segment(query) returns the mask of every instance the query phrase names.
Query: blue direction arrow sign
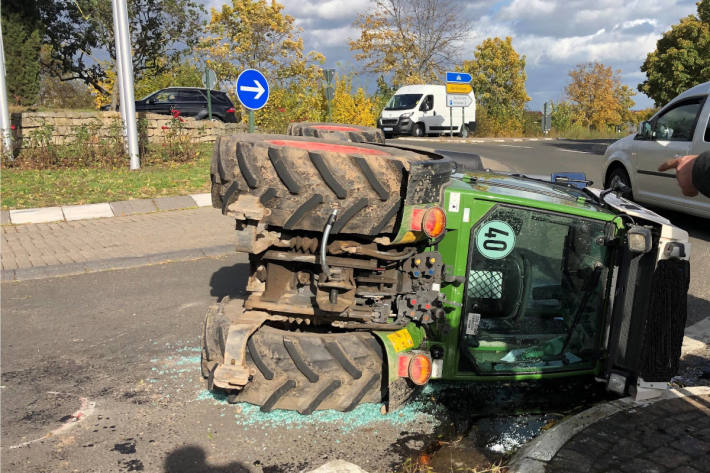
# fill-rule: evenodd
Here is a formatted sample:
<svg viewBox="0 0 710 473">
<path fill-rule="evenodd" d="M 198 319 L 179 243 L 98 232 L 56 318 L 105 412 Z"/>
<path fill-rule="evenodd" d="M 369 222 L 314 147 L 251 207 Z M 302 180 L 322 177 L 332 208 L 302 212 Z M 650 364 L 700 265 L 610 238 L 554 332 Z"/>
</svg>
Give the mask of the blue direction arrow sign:
<svg viewBox="0 0 710 473">
<path fill-rule="evenodd" d="M 241 72 L 237 79 L 236 90 L 237 96 L 241 103 L 248 109 L 253 110 L 257 110 L 263 107 L 267 102 L 269 94 L 269 87 L 267 81 L 262 73 L 253 69 L 248 69 Z"/>
<path fill-rule="evenodd" d="M 469 83 L 472 81 L 472 77 L 470 74 L 461 72 L 446 72 L 446 82 L 451 83 Z"/>
</svg>

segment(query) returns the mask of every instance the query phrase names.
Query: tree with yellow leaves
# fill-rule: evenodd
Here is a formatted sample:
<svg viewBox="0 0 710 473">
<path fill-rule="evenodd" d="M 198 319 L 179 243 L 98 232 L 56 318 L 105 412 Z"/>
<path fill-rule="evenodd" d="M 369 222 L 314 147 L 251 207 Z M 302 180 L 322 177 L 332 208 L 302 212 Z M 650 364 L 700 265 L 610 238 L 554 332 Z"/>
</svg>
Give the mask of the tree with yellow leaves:
<svg viewBox="0 0 710 473">
<path fill-rule="evenodd" d="M 322 89 L 320 85 L 324 56 L 317 52 L 304 53 L 303 41 L 299 35 L 301 30 L 294 25 L 294 18 L 284 13 L 282 5 L 275 1 L 255 0 L 231 0 L 231 4 L 224 4 L 220 10 L 212 8 L 211 19 L 206 28 L 208 36 L 202 40 L 200 50 L 210 68 L 214 69 L 220 81 L 234 81 L 244 69 L 257 69 L 264 73 L 270 85 L 270 98 L 262 112 L 255 116 L 257 126 L 268 131 L 285 131 L 289 121 L 301 119 L 321 119 Z M 247 114 L 242 113 L 242 120 L 246 120 Z"/>
<path fill-rule="evenodd" d="M 354 95 L 352 93 L 352 75 L 342 75 L 336 82 L 335 93 L 333 101 L 333 113 L 332 117 L 334 122 L 368 126 L 376 126 L 376 102 L 372 97 L 368 97 L 362 88 L 358 88 Z"/>
<path fill-rule="evenodd" d="M 477 99 L 480 133 L 496 135 L 507 134 L 520 134 L 523 129 L 523 115 L 525 103 L 530 100 L 525 87 L 526 74 L 525 69 L 525 56 L 521 56 L 513 49 L 511 36 L 503 39 L 497 37 L 486 39 L 476 47 L 473 60 L 465 61 L 459 70 L 472 74 L 472 85 Z"/>
<path fill-rule="evenodd" d="M 219 79 L 233 82 L 244 69 L 257 69 L 264 73 L 270 81 L 276 81 L 282 85 L 290 79 L 319 76 L 321 68 L 314 64 L 324 62 L 322 54 L 315 52 L 304 54 L 302 39 L 297 35 L 301 30 L 294 25 L 294 18 L 284 13 L 282 5 L 275 1 L 255 0 L 232 0 L 231 4 L 224 4 L 220 11 L 212 7 L 210 20 L 206 28 L 208 36 L 201 41 L 200 49 L 206 59 L 209 66 L 214 69 Z"/>
<path fill-rule="evenodd" d="M 354 24 L 360 31 L 360 37 L 350 42 L 350 49 L 357 52 L 356 59 L 364 62 L 367 71 L 390 76 L 394 86 L 440 81 L 446 66 L 454 61 L 462 32 L 468 31 L 468 24 L 460 13 L 459 8 L 455 3 L 442 0 L 375 0 L 374 6 L 357 18 Z"/>
<path fill-rule="evenodd" d="M 599 130 L 603 130 L 612 125 L 620 125 L 631 118 L 630 108 L 635 104 L 631 97 L 636 93 L 628 87 L 620 83 L 620 70 L 614 71 L 610 67 L 598 62 L 593 62 L 579 65 L 569 72 L 570 81 L 565 90 L 574 107 L 573 121 L 580 125 Z"/>
</svg>

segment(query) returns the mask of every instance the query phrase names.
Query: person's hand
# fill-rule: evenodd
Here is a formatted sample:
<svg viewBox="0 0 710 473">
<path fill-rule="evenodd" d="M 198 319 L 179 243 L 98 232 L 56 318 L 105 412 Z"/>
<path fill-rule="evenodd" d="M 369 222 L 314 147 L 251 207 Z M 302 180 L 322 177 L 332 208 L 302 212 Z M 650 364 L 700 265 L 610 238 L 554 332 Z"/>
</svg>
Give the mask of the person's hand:
<svg viewBox="0 0 710 473">
<path fill-rule="evenodd" d="M 671 159 L 666 161 L 659 166 L 658 171 L 665 171 L 672 168 L 676 168 L 676 177 L 683 194 L 690 197 L 698 196 L 698 190 L 693 184 L 692 177 L 692 173 L 694 162 L 698 155 L 687 155 L 680 157 Z"/>
</svg>

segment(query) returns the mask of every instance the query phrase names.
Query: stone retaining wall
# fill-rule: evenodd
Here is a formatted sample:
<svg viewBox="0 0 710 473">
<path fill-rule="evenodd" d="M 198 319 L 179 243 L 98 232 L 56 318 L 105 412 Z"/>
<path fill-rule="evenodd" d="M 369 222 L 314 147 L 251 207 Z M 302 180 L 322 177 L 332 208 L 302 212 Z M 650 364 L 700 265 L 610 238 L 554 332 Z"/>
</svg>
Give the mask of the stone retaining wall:
<svg viewBox="0 0 710 473">
<path fill-rule="evenodd" d="M 107 138 L 122 134 L 122 124 L 119 112 L 83 112 L 69 110 L 65 111 L 13 113 L 11 119 L 15 141 L 20 147 L 32 146 L 39 139 L 51 140 L 54 144 L 70 143 L 76 139 L 77 133 L 88 133 L 99 138 Z M 246 125 L 234 123 L 224 123 L 220 121 L 196 120 L 192 118 L 182 118 L 180 133 L 189 135 L 195 142 L 214 142 L 217 136 L 247 131 Z M 139 121 L 139 132 L 142 138 L 152 142 L 162 142 L 170 132 L 172 117 L 153 113 L 138 112 L 136 115 Z"/>
</svg>

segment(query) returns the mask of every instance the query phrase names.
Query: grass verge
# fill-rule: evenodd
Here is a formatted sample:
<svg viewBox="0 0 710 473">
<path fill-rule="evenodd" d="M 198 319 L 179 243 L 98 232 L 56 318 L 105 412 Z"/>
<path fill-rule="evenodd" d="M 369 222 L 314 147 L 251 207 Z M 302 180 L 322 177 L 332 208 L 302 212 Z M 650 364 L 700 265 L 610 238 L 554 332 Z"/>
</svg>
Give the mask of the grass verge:
<svg viewBox="0 0 710 473">
<path fill-rule="evenodd" d="M 201 150 L 197 159 L 184 163 L 166 163 L 152 164 L 137 171 L 130 171 L 127 163 L 125 168 L 94 168 L 37 170 L 3 169 L 0 178 L 3 210 L 105 202 L 144 198 L 149 198 L 196 193 L 209 192 L 210 188 L 209 170 L 212 144 Z"/>
</svg>

